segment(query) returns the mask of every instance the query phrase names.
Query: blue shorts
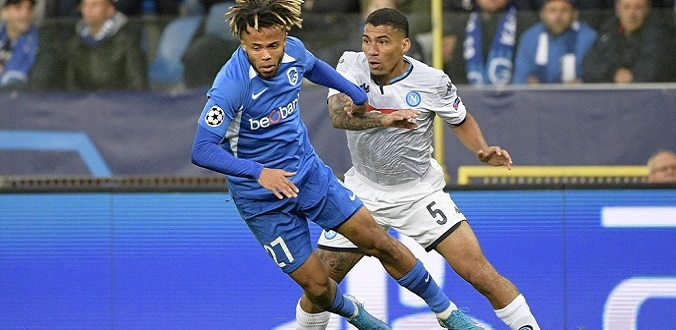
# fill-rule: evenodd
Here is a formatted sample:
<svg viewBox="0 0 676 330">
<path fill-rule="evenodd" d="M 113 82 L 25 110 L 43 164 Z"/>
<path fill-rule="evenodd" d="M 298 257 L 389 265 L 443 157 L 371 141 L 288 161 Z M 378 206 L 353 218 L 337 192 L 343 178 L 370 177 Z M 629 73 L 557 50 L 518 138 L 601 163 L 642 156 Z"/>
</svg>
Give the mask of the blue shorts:
<svg viewBox="0 0 676 330">
<path fill-rule="evenodd" d="M 336 178 L 330 168 L 317 158 L 311 168 L 297 186 L 299 189 L 298 198 L 285 198 L 280 200 L 275 197 L 269 200 L 255 200 L 239 197 L 234 200 L 241 215 L 259 242 L 273 259 L 282 269 L 287 274 L 292 272 L 302 265 L 309 257 L 313 249 L 307 220 L 313 221 L 325 230 L 333 230 L 348 219 L 363 206 L 362 201 Z"/>
</svg>

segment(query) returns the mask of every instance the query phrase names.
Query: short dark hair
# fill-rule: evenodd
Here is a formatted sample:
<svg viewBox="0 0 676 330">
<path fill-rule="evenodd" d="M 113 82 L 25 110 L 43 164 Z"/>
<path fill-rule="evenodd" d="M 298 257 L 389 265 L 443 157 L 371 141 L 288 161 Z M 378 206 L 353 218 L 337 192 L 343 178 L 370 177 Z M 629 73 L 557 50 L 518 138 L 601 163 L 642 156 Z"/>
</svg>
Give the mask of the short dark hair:
<svg viewBox="0 0 676 330">
<path fill-rule="evenodd" d="M 7 6 L 17 5 L 24 1 L 28 1 L 29 2 L 34 6 L 36 2 L 35 0 L 6 0 L 3 5 L 3 7 L 9 7 Z"/>
<path fill-rule="evenodd" d="M 406 16 L 399 11 L 395 9 L 387 8 L 382 8 L 377 10 L 376 10 L 369 15 L 366 20 L 366 23 L 375 26 L 387 25 L 391 27 L 404 33 L 404 34 L 407 39 L 409 36 L 409 25 Z"/>
<path fill-rule="evenodd" d="M 293 26 L 302 27 L 302 18 L 300 17 L 302 0 L 237 0 L 236 4 L 232 6 L 227 14 L 225 15 L 229 22 L 232 35 L 239 38 L 243 32 L 246 32 L 248 27 L 250 26 L 257 30 L 261 28 L 276 26 L 280 26 L 288 32 Z"/>
</svg>

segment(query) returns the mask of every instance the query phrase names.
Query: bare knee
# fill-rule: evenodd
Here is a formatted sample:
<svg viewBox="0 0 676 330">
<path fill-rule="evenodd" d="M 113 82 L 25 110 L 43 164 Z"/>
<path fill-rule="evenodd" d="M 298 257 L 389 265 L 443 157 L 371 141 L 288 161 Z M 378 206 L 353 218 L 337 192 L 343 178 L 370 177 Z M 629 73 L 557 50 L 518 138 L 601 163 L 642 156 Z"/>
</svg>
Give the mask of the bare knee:
<svg viewBox="0 0 676 330">
<path fill-rule="evenodd" d="M 484 257 L 482 261 L 475 262 L 473 266 L 467 267 L 460 275 L 475 288 L 478 292 L 487 297 L 494 307 L 503 307 L 519 294 L 518 289 L 507 279 L 498 273 L 496 270 Z"/>
<path fill-rule="evenodd" d="M 327 306 L 332 303 L 333 293 L 335 289 L 333 282 L 327 275 L 323 267 L 320 259 L 312 254 L 304 264 L 296 270 L 289 274 L 294 281 L 303 289 L 306 296 L 313 304 L 321 306 Z"/>
<path fill-rule="evenodd" d="M 324 267 L 330 277 L 338 283 L 340 283 L 348 273 L 364 255 L 356 252 L 338 251 L 331 251 L 322 249 L 317 249 L 315 253 L 322 261 Z"/>
<path fill-rule="evenodd" d="M 491 284 L 496 282 L 502 277 L 488 261 L 484 259 L 474 263 L 474 266 L 468 267 L 465 271 L 461 276 L 469 283 L 480 291 L 484 292 L 488 290 L 491 286 Z"/>
<path fill-rule="evenodd" d="M 301 308 L 307 312 L 318 313 L 322 311 L 333 303 L 335 289 L 332 284 L 332 280 L 339 284 L 349 271 L 363 256 L 363 254 L 350 252 L 338 252 L 319 249 L 314 252 L 321 261 L 329 277 L 323 282 L 314 281 L 302 286 L 304 290 L 304 299 L 301 299 Z"/>
<path fill-rule="evenodd" d="M 379 225 L 375 221 L 365 208 L 361 208 L 355 215 L 342 225 L 337 228 L 337 231 L 343 235 L 355 244 L 365 253 L 373 256 L 377 258 L 384 264 L 392 264 L 405 259 L 407 250 L 404 246 L 391 236 Z M 410 257 L 414 259 L 411 253 Z"/>
<path fill-rule="evenodd" d="M 305 285 L 303 285 L 304 294 L 312 304 L 317 306 L 322 307 L 330 306 L 333 302 L 333 295 L 330 284 L 330 279 L 325 282 L 309 282 Z"/>
<path fill-rule="evenodd" d="M 401 249 L 398 241 L 384 232 L 372 235 L 372 239 L 368 243 L 360 247 L 364 252 L 377 258 L 382 261 L 390 260 L 394 261 L 401 257 Z"/>
</svg>

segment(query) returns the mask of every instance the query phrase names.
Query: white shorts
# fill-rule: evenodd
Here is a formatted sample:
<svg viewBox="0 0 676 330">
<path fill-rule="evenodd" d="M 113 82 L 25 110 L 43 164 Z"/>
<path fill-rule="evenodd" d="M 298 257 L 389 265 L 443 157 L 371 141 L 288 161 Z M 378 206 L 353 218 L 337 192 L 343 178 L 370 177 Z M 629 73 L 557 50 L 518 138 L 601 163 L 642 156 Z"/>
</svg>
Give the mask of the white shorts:
<svg viewBox="0 0 676 330">
<path fill-rule="evenodd" d="M 458 209 L 448 193 L 442 191 L 445 184 L 442 171 L 438 163 L 434 162 L 432 167 L 420 181 L 415 181 L 395 186 L 381 186 L 371 181 L 358 173 L 352 168 L 345 174 L 345 185 L 359 197 L 378 223 L 386 229 L 392 228 L 398 232 L 413 239 L 429 252 L 435 248 L 437 244 L 453 232 L 461 222 L 467 219 Z M 333 231 L 323 231 L 318 242 L 318 247 L 329 250 L 356 251 L 360 250 L 343 236 Z"/>
</svg>

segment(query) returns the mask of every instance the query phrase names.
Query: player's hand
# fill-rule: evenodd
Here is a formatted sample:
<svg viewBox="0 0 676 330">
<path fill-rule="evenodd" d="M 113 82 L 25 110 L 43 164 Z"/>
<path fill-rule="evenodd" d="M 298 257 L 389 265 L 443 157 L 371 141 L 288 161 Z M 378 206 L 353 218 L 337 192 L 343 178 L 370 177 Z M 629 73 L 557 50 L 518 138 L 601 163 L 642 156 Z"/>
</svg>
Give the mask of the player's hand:
<svg viewBox="0 0 676 330">
<path fill-rule="evenodd" d="M 355 105 L 351 100 L 346 103 L 346 104 L 344 108 L 345 111 L 348 115 L 353 116 L 357 116 L 362 115 L 368 111 L 369 104 L 366 101 L 364 104 L 360 105 Z"/>
<path fill-rule="evenodd" d="M 416 117 L 420 114 L 420 111 L 408 109 L 403 110 L 399 110 L 395 112 L 385 115 L 381 119 L 382 125 L 385 127 L 393 127 L 411 129 L 416 128 L 418 125 L 416 121 Z"/>
<path fill-rule="evenodd" d="M 486 149 L 481 149 L 476 152 L 477 158 L 482 162 L 489 164 L 493 166 L 505 166 L 509 169 L 511 169 L 512 161 L 511 157 L 507 151 L 497 146 L 491 146 Z"/>
<path fill-rule="evenodd" d="M 270 190 L 279 199 L 296 197 L 299 190 L 287 177 L 294 176 L 296 172 L 289 172 L 279 169 L 275 169 L 263 168 L 258 180 L 258 183 L 266 189 Z"/>
</svg>

